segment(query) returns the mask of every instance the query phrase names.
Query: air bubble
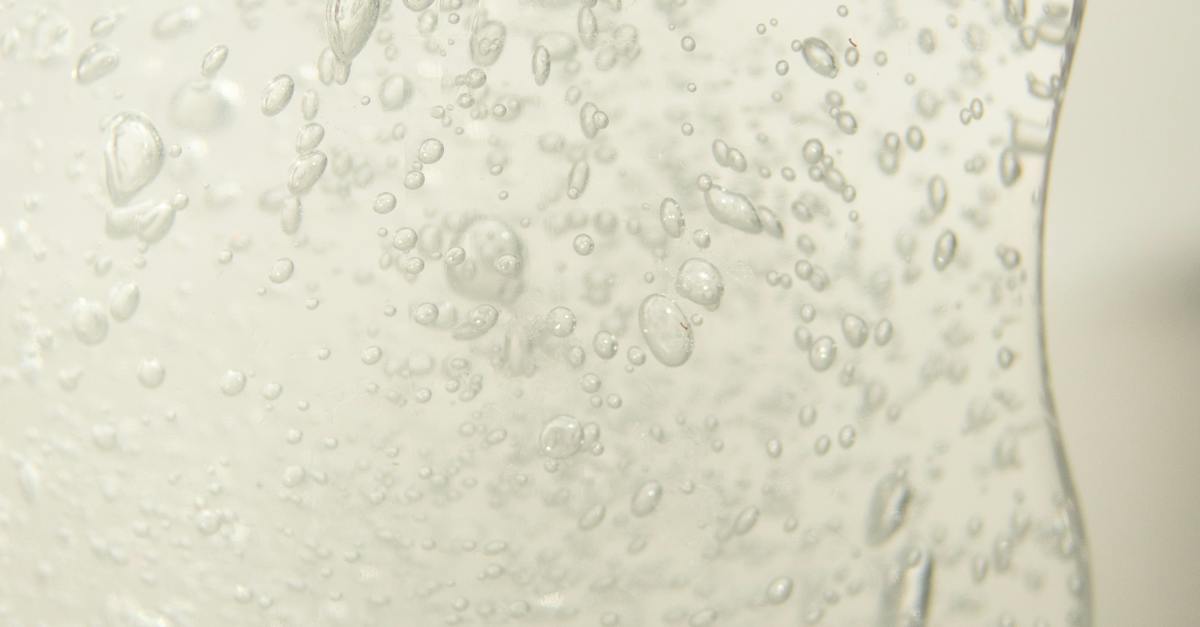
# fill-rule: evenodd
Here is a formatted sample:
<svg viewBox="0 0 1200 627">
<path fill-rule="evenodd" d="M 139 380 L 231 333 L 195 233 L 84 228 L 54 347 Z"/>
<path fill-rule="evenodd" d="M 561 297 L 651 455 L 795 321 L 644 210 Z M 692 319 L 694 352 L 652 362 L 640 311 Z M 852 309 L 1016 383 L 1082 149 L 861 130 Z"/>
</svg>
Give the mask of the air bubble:
<svg viewBox="0 0 1200 627">
<path fill-rule="evenodd" d="M 933 257 L 933 264 L 936 270 L 941 271 L 945 269 L 954 260 L 957 249 L 957 238 L 954 232 L 950 230 L 945 230 L 935 241 Z"/>
<path fill-rule="evenodd" d="M 398 74 L 392 74 L 381 80 L 378 94 L 380 106 L 386 111 L 394 111 L 403 108 L 408 102 L 412 95 L 412 88 L 410 82 L 405 76 Z"/>
<path fill-rule="evenodd" d="M 152 389 L 161 386 L 165 379 L 166 373 L 164 366 L 157 358 L 149 358 L 141 360 L 137 372 L 137 376 L 138 380 L 142 386 L 148 389 Z"/>
<path fill-rule="evenodd" d="M 140 302 L 140 289 L 137 283 L 130 281 L 114 285 L 109 292 L 109 315 L 118 322 L 128 321 L 133 316 Z"/>
<path fill-rule="evenodd" d="M 564 338 L 572 334 L 576 325 L 576 315 L 568 308 L 559 306 L 551 309 L 547 316 L 547 321 L 551 334 L 560 338 Z"/>
<path fill-rule="evenodd" d="M 300 155 L 305 155 L 311 153 L 319 146 L 323 139 L 326 131 L 322 125 L 315 123 L 309 123 L 302 126 L 297 133 L 296 144 L 296 152 Z"/>
<path fill-rule="evenodd" d="M 818 38 L 808 38 L 802 42 L 802 54 L 809 67 L 818 74 L 827 78 L 835 78 L 838 72 L 837 62 L 833 51 L 825 41 Z"/>
<path fill-rule="evenodd" d="M 220 385 L 220 389 L 223 394 L 227 396 L 234 396 L 239 394 L 244 390 L 247 380 L 246 376 L 243 372 L 231 369 L 226 371 L 221 380 Z"/>
<path fill-rule="evenodd" d="M 288 192 L 297 195 L 307 194 L 324 173 L 329 161 L 324 152 L 316 151 L 306 155 L 301 156 L 293 161 L 287 183 Z"/>
<path fill-rule="evenodd" d="M 435 163 L 441 159 L 444 153 L 444 147 L 441 141 L 435 138 L 429 138 L 422 142 L 418 150 L 418 160 L 424 164 L 431 164 Z"/>
<path fill-rule="evenodd" d="M 724 284 L 719 270 L 708 261 L 698 258 L 693 258 L 683 262 L 679 268 L 676 278 L 675 288 L 678 293 L 693 302 L 702 306 L 711 311 L 716 310 L 720 305 L 724 292 Z"/>
<path fill-rule="evenodd" d="M 664 365 L 674 367 L 684 364 L 692 356 L 694 341 L 691 326 L 686 317 L 680 310 L 674 301 L 661 294 L 653 294 L 643 300 L 639 312 L 639 324 L 643 337 L 651 353 Z"/>
<path fill-rule="evenodd" d="M 651 480 L 645 482 L 637 489 L 632 498 L 630 508 L 633 515 L 637 517 L 644 517 L 649 515 L 655 511 L 661 500 L 663 493 L 663 488 L 659 482 Z"/>
<path fill-rule="evenodd" d="M 216 45 L 207 52 L 201 63 L 201 74 L 208 79 L 216 75 L 224 65 L 227 59 L 229 51 L 228 47 L 224 45 Z"/>
<path fill-rule="evenodd" d="M 573 248 L 576 253 L 582 256 L 590 255 L 595 250 L 595 243 L 592 237 L 587 234 L 578 234 L 574 239 L 572 243 Z"/>
<path fill-rule="evenodd" d="M 376 25 L 380 12 L 381 0 L 327 0 L 326 9 L 326 32 L 331 50 L 341 64 L 347 68 L 366 45 Z"/>
<path fill-rule="evenodd" d="M 540 450 L 543 454 L 553 459 L 564 459 L 572 456 L 578 452 L 582 446 L 583 440 L 583 428 L 581 423 L 574 417 L 567 415 L 560 415 L 550 420 L 543 426 L 539 439 Z"/>
<path fill-rule="evenodd" d="M 842 324 L 843 334 L 848 344 L 854 347 L 860 347 L 865 344 L 869 336 L 869 327 L 863 319 L 853 314 L 848 314 L 843 317 Z"/>
<path fill-rule="evenodd" d="M 836 344 L 833 339 L 828 336 L 822 336 L 814 341 L 809 351 L 809 362 L 814 370 L 821 372 L 829 369 L 835 361 L 837 352 Z"/>
<path fill-rule="evenodd" d="M 601 358 L 606 360 L 611 359 L 615 356 L 619 347 L 619 343 L 615 335 L 605 330 L 601 330 L 596 333 L 593 338 L 593 348 L 596 354 Z"/>
<path fill-rule="evenodd" d="M 77 62 L 75 70 L 75 80 L 83 86 L 94 82 L 116 70 L 120 62 L 119 52 L 115 47 L 104 43 L 95 43 L 82 52 Z"/>
<path fill-rule="evenodd" d="M 378 363 L 382 357 L 383 353 L 382 348 L 378 346 L 368 346 L 360 352 L 360 360 L 367 365 L 372 365 Z"/>
<path fill-rule="evenodd" d="M 765 597 L 768 603 L 775 605 L 781 604 L 785 602 L 790 598 L 793 588 L 793 582 L 791 578 L 787 577 L 778 577 L 770 582 L 766 589 Z"/>
<path fill-rule="evenodd" d="M 762 222 L 754 205 L 745 195 L 714 185 L 705 192 L 705 202 L 710 213 L 717 221 L 748 233 L 760 233 L 763 229 Z"/>
<path fill-rule="evenodd" d="M 106 182 L 110 198 L 114 204 L 119 206 L 127 204 L 135 194 L 152 182 L 161 170 L 163 162 L 163 143 L 155 127 L 148 118 L 138 113 L 124 112 L 110 119 L 105 147 Z"/>
<path fill-rule="evenodd" d="M 551 58 L 549 50 L 543 46 L 537 46 L 534 50 L 532 60 L 532 71 L 535 84 L 540 86 L 546 83 L 549 77 L 551 69 Z"/>
<path fill-rule="evenodd" d="M 290 102 L 293 96 L 295 88 L 294 80 L 289 75 L 278 75 L 266 84 L 263 94 L 260 109 L 265 116 L 274 116 L 282 112 Z"/>
<path fill-rule="evenodd" d="M 675 199 L 671 198 L 665 198 L 661 201 L 659 213 L 660 217 L 660 222 L 665 233 L 671 237 L 678 238 L 682 236 L 686 226 L 683 210 Z"/>
<path fill-rule="evenodd" d="M 102 307 L 95 302 L 84 299 L 78 299 L 73 306 L 72 317 L 72 325 L 76 338 L 85 345 L 95 345 L 101 343 L 107 337 L 109 328 L 108 319 Z"/>
</svg>

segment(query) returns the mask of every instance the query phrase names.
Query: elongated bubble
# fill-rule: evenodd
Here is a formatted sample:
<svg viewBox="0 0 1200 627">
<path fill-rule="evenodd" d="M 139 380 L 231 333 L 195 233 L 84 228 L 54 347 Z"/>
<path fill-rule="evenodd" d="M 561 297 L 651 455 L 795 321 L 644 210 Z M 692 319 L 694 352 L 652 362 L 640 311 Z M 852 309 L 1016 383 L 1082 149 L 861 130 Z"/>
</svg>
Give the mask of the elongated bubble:
<svg viewBox="0 0 1200 627">
<path fill-rule="evenodd" d="M 705 203 L 711 215 L 717 220 L 722 223 L 748 233 L 760 233 L 763 229 L 763 224 L 756 208 L 749 198 L 743 194 L 715 185 L 705 192 Z"/>
<path fill-rule="evenodd" d="M 828 44 L 824 40 L 817 38 L 807 38 L 802 45 L 802 54 L 808 66 L 816 73 L 827 78 L 835 78 L 838 73 L 838 66 L 835 54 Z"/>
<path fill-rule="evenodd" d="M 81 53 L 76 66 L 75 75 L 78 82 L 85 85 L 94 82 L 116 70 L 120 62 L 119 52 L 115 47 L 104 43 L 96 43 L 86 49 Z"/>
<path fill-rule="evenodd" d="M 289 75 L 279 75 L 268 82 L 264 90 L 260 107 L 263 114 L 267 116 L 279 115 L 290 102 L 293 96 L 295 88 L 294 80 Z"/>
<path fill-rule="evenodd" d="M 158 176 L 163 164 L 163 142 L 152 122 L 142 114 L 133 112 L 124 112 L 109 120 L 104 150 L 106 180 L 109 196 L 115 205 L 125 205 L 141 190 L 152 182 Z"/>
<path fill-rule="evenodd" d="M 532 58 L 532 71 L 535 84 L 542 85 L 547 81 L 550 75 L 551 67 L 551 58 L 549 50 L 544 46 L 539 45 L 534 50 Z"/>
<path fill-rule="evenodd" d="M 348 67 L 367 44 L 379 18 L 381 0 L 326 0 L 326 30 L 331 50 L 341 64 Z"/>
</svg>

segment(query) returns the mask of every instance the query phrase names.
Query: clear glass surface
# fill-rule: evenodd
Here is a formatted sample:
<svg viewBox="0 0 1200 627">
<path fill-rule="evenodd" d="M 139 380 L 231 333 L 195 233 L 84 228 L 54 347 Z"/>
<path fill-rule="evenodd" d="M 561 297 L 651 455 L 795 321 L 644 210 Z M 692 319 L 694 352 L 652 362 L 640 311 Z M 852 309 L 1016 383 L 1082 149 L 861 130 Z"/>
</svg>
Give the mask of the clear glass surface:
<svg viewBox="0 0 1200 627">
<path fill-rule="evenodd" d="M 1083 6 L 1033 0 L 864 2 L 782 1 L 257 0 L 121 4 L 75 0 L 0 7 L 0 418 L 0 623 L 15 625 L 681 625 L 1090 626 L 1087 548 L 1053 412 L 1042 340 L 1041 239 L 1050 150 Z"/>
</svg>

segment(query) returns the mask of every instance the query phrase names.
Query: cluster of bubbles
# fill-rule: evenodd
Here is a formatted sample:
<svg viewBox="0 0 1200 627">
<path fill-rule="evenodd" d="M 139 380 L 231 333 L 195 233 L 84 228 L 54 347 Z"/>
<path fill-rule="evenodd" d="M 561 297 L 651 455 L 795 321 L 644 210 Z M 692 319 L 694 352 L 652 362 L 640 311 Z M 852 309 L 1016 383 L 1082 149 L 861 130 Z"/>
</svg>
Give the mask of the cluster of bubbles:
<svg viewBox="0 0 1200 627">
<path fill-rule="evenodd" d="M 0 225 L 0 343 L 14 349 L 0 367 L 0 397 L 16 410 L 0 441 L 17 479 L 0 492 L 0 557 L 15 570 L 0 586 L 0 615 L 66 625 L 92 615 L 102 624 L 1009 625 L 1089 625 L 1086 553 L 1041 378 L 1037 271 L 1044 177 L 1079 11 L 1056 2 L 904 3 L 875 10 L 816 2 L 480 2 L 476 0 L 328 0 L 318 3 L 106 7 L 34 8 L 0 36 L 0 62 L 16 69 L 0 102 L 0 121 L 28 151 L 0 150 L 15 198 Z"/>
</svg>

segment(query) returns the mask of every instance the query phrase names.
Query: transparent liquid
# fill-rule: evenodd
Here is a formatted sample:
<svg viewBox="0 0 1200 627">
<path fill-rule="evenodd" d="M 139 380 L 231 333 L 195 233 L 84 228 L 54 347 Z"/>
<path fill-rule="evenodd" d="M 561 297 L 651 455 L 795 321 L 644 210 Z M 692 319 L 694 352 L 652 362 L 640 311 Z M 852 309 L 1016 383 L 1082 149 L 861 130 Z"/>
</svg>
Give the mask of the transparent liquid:
<svg viewBox="0 0 1200 627">
<path fill-rule="evenodd" d="M 268 0 L 113 8 L 86 1 L 0 9 L 3 204 L 0 208 L 0 399 L 0 434 L 0 623 L 18 625 L 1090 625 L 1085 546 L 1045 384 L 1039 297 L 1042 203 L 1053 129 L 1081 8 L 1041 2 L 628 2 L 289 2 Z"/>
</svg>

